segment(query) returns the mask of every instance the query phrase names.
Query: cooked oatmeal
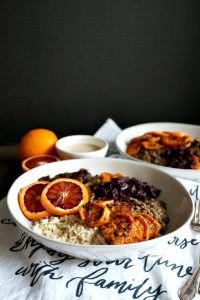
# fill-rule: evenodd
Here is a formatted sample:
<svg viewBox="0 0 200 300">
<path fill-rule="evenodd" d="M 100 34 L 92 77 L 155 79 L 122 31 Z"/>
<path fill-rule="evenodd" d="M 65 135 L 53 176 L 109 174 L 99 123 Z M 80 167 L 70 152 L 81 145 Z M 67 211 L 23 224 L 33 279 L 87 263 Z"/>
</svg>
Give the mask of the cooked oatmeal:
<svg viewBox="0 0 200 300">
<path fill-rule="evenodd" d="M 52 216 L 48 218 L 41 219 L 32 223 L 32 229 L 37 233 L 44 236 L 58 240 L 64 242 L 70 242 L 76 244 L 105 244 L 103 236 L 98 228 L 92 228 L 84 226 L 80 218 L 74 215 L 68 215 L 60 217 Z"/>
</svg>

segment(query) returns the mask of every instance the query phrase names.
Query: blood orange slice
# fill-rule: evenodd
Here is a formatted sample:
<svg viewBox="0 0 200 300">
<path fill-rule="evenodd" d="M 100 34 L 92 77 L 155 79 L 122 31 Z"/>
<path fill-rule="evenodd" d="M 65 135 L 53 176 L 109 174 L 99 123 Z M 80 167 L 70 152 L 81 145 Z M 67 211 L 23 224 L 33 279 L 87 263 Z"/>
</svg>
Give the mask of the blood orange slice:
<svg viewBox="0 0 200 300">
<path fill-rule="evenodd" d="M 40 197 L 43 189 L 49 183 L 45 181 L 41 181 L 39 182 L 35 182 L 26 186 L 19 191 L 18 197 L 19 205 L 23 214 L 29 219 L 32 220 L 36 220 L 41 218 L 45 218 L 51 214 L 45 210 L 40 201 Z"/>
<path fill-rule="evenodd" d="M 24 172 L 29 170 L 38 166 L 45 165 L 43 164 L 54 162 L 60 160 L 58 157 L 51 155 L 35 155 L 37 156 L 32 156 L 22 161 L 22 168 Z"/>
<path fill-rule="evenodd" d="M 41 202 L 45 209 L 51 213 L 57 215 L 61 215 L 59 216 L 65 215 L 74 214 L 78 212 L 80 207 L 88 202 L 89 198 L 89 193 L 87 188 L 84 184 L 79 181 L 73 179 L 67 178 L 58 178 L 47 185 L 42 192 L 41 197 Z"/>
</svg>

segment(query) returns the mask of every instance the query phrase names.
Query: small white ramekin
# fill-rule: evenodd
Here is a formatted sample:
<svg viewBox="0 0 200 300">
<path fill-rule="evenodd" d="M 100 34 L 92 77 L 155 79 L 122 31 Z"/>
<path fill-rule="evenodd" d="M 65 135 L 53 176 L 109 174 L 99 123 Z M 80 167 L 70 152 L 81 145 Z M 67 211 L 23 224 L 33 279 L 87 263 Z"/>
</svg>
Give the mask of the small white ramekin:
<svg viewBox="0 0 200 300">
<path fill-rule="evenodd" d="M 101 158 L 105 157 L 108 150 L 109 145 L 107 141 L 90 135 L 74 135 L 70 136 L 67 136 L 59 139 L 56 143 L 56 149 L 57 153 L 60 158 L 65 160 L 66 159 L 87 158 Z M 81 151 L 81 144 L 85 144 L 92 145 L 98 149 L 86 152 Z M 74 152 L 72 149 L 75 144 L 76 149 Z"/>
</svg>

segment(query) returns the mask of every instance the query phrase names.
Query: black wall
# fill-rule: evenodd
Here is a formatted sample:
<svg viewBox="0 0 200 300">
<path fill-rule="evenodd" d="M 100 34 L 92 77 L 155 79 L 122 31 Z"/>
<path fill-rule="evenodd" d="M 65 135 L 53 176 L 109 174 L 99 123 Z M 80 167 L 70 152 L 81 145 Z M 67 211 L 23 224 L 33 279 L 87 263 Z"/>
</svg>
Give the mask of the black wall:
<svg viewBox="0 0 200 300">
<path fill-rule="evenodd" d="M 199 115 L 198 106 L 200 91 L 200 1 L 187 0 L 155 0 L 74 1 L 56 1 L 0 0 L 0 118 L 1 122 L 0 143 L 16 143 L 21 135 L 29 129 L 37 127 L 45 127 L 53 130 L 60 136 L 77 133 L 84 133 L 93 134 L 107 117 L 111 117 L 123 128 L 139 123 L 159 121 L 185 122 L 199 124 Z"/>
</svg>

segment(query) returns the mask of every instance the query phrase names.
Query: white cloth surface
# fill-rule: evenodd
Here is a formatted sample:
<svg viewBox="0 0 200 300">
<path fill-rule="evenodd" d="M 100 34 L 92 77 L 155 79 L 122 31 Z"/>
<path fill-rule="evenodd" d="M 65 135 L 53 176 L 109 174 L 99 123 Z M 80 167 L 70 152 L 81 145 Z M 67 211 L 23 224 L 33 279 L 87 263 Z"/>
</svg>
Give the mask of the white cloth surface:
<svg viewBox="0 0 200 300">
<path fill-rule="evenodd" d="M 105 139 L 109 143 L 109 147 L 108 151 L 107 156 L 118 157 L 120 156 L 117 153 L 116 145 L 115 144 L 115 140 L 118 134 L 120 133 L 121 129 L 113 120 L 109 118 L 105 122 L 96 132 L 94 135 L 99 138 L 101 138 Z"/>
<path fill-rule="evenodd" d="M 200 249 L 200 234 L 193 232 L 189 226 L 179 234 L 175 233 L 162 247 L 158 244 L 155 250 L 142 253 L 134 253 L 131 258 L 108 262 L 98 262 L 86 261 L 79 259 L 48 249 L 37 242 L 27 235 L 19 228 L 15 225 L 10 216 L 6 204 L 6 197 L 0 203 L 0 300 L 55 300 L 71 300 L 75 299 L 92 300 L 108 299 L 111 300 L 127 300 L 132 299 L 147 300 L 175 300 L 179 299 L 177 293 L 179 287 L 188 279 L 199 259 Z M 111 143 L 110 154 L 115 154 L 114 140 L 120 129 L 116 123 L 109 118 L 105 123 L 94 135 L 105 138 Z M 200 199 L 200 184 L 196 182 L 179 179 L 189 192 L 193 200 L 196 198 Z M 199 294 L 194 299 L 200 299 Z"/>
</svg>

